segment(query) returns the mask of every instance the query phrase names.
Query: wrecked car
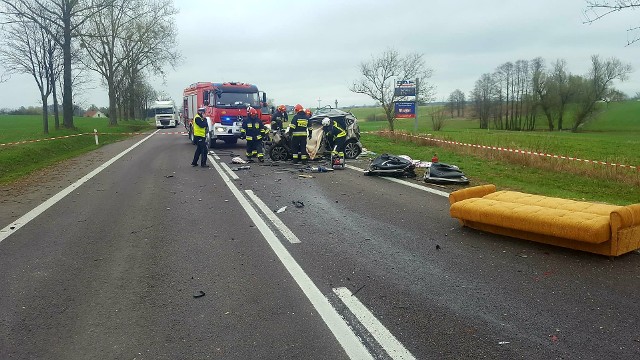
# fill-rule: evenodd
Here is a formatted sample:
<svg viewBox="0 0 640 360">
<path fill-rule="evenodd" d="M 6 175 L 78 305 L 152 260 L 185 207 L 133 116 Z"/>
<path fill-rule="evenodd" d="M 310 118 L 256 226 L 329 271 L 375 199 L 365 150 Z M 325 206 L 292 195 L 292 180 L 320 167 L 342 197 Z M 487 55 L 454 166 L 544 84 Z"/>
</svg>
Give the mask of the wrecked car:
<svg viewBox="0 0 640 360">
<path fill-rule="evenodd" d="M 355 159 L 362 151 L 362 145 L 360 142 L 360 133 L 357 119 L 352 113 L 329 107 L 325 107 L 315 111 L 310 118 L 308 126 L 312 131 L 312 138 L 307 141 L 307 149 L 310 159 L 325 157 L 329 157 L 332 147 L 332 145 L 329 140 L 324 134 L 322 124 L 322 120 L 327 117 L 336 122 L 347 131 L 344 154 L 347 159 Z M 273 161 L 279 161 L 291 159 L 291 139 L 286 129 L 280 129 L 271 132 L 269 141 L 265 143 L 266 152 Z"/>
</svg>

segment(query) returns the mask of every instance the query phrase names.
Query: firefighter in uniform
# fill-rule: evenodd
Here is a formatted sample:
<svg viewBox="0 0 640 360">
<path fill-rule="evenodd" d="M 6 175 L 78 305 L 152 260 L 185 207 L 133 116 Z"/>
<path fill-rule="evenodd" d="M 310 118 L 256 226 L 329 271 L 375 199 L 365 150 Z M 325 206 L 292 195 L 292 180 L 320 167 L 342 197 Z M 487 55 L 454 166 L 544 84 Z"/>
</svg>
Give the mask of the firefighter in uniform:
<svg viewBox="0 0 640 360">
<path fill-rule="evenodd" d="M 258 112 L 254 107 L 249 107 L 247 111 L 247 118 L 243 122 L 241 132 L 241 137 L 246 140 L 246 156 L 248 161 L 253 161 L 253 157 L 256 156 L 260 162 L 264 161 L 263 141 L 263 137 L 267 135 L 268 130 L 259 118 L 258 116 Z"/>
<path fill-rule="evenodd" d="M 304 108 L 298 103 L 294 108 L 295 114 L 290 123 L 289 128 L 291 139 L 291 150 L 294 164 L 301 160 L 305 165 L 308 157 L 306 147 L 307 137 L 312 135 L 308 130 L 308 119 Z"/>
<path fill-rule="evenodd" d="M 332 121 L 330 118 L 326 117 L 322 120 L 323 129 L 329 141 L 331 148 L 332 153 L 332 157 L 338 157 L 344 161 L 344 152 L 347 132 L 339 125 L 337 121 Z"/>
<path fill-rule="evenodd" d="M 275 131 L 279 131 L 279 130 L 283 129 L 283 123 L 288 121 L 288 116 L 285 105 L 279 105 L 276 110 L 272 115 L 271 120 L 271 129 Z"/>
<path fill-rule="evenodd" d="M 207 149 L 205 140 L 207 128 L 207 123 L 204 118 L 205 108 L 203 107 L 199 107 L 192 123 L 194 140 L 197 147 L 194 154 L 193 160 L 191 164 L 194 167 L 198 165 L 198 158 L 200 158 L 200 167 L 210 167 L 206 162 L 207 156 Z"/>
</svg>

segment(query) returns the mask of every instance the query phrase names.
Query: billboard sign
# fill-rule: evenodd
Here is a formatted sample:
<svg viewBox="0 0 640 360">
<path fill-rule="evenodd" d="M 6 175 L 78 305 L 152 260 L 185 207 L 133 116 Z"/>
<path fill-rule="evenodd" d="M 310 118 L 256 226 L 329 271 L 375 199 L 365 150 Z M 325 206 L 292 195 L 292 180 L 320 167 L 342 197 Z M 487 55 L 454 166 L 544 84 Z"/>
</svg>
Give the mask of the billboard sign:
<svg viewBox="0 0 640 360">
<path fill-rule="evenodd" d="M 394 96 L 415 96 L 416 94 L 416 88 L 415 81 L 413 80 L 399 80 L 401 81 L 396 81 L 396 85 L 394 93 Z"/>
<path fill-rule="evenodd" d="M 415 118 L 416 110 L 416 105 L 415 101 L 408 101 L 404 102 L 395 102 L 394 105 L 395 118 Z"/>
</svg>

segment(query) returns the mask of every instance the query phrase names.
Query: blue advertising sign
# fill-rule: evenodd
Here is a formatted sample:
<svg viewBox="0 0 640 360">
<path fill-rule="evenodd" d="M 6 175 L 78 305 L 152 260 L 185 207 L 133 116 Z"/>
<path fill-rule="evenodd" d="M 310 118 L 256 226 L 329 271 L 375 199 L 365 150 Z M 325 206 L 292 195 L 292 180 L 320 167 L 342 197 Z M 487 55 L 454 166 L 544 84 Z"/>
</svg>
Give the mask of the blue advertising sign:
<svg viewBox="0 0 640 360">
<path fill-rule="evenodd" d="M 416 90 L 415 81 L 413 80 L 404 80 L 400 81 L 396 81 L 396 86 L 394 90 L 394 96 L 415 96 L 416 94 Z"/>
<path fill-rule="evenodd" d="M 405 102 L 395 102 L 394 105 L 395 118 L 415 118 L 415 101 L 409 101 Z"/>
</svg>

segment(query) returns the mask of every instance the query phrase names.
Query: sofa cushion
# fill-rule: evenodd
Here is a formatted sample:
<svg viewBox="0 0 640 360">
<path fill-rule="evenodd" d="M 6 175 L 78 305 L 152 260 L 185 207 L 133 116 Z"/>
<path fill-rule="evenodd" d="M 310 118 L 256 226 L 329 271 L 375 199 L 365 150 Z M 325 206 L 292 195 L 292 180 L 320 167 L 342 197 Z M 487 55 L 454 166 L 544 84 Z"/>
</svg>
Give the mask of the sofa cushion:
<svg viewBox="0 0 640 360">
<path fill-rule="evenodd" d="M 576 212 L 588 213 L 606 216 L 609 217 L 610 213 L 615 210 L 620 208 L 620 206 L 585 202 L 530 194 L 513 191 L 498 191 L 484 196 L 483 198 L 488 199 L 530 205 L 534 205 L 546 208 L 566 210 Z"/>
<path fill-rule="evenodd" d="M 494 225 L 512 229 L 553 236 L 591 243 L 600 243 L 610 240 L 611 233 L 609 213 L 604 215 L 536 205 L 505 201 L 508 195 L 503 193 L 499 200 L 487 198 L 471 198 L 451 204 L 450 211 L 451 216 L 455 218 Z M 538 203 L 547 204 L 543 201 Z M 522 196 L 517 199 L 524 199 Z"/>
</svg>

